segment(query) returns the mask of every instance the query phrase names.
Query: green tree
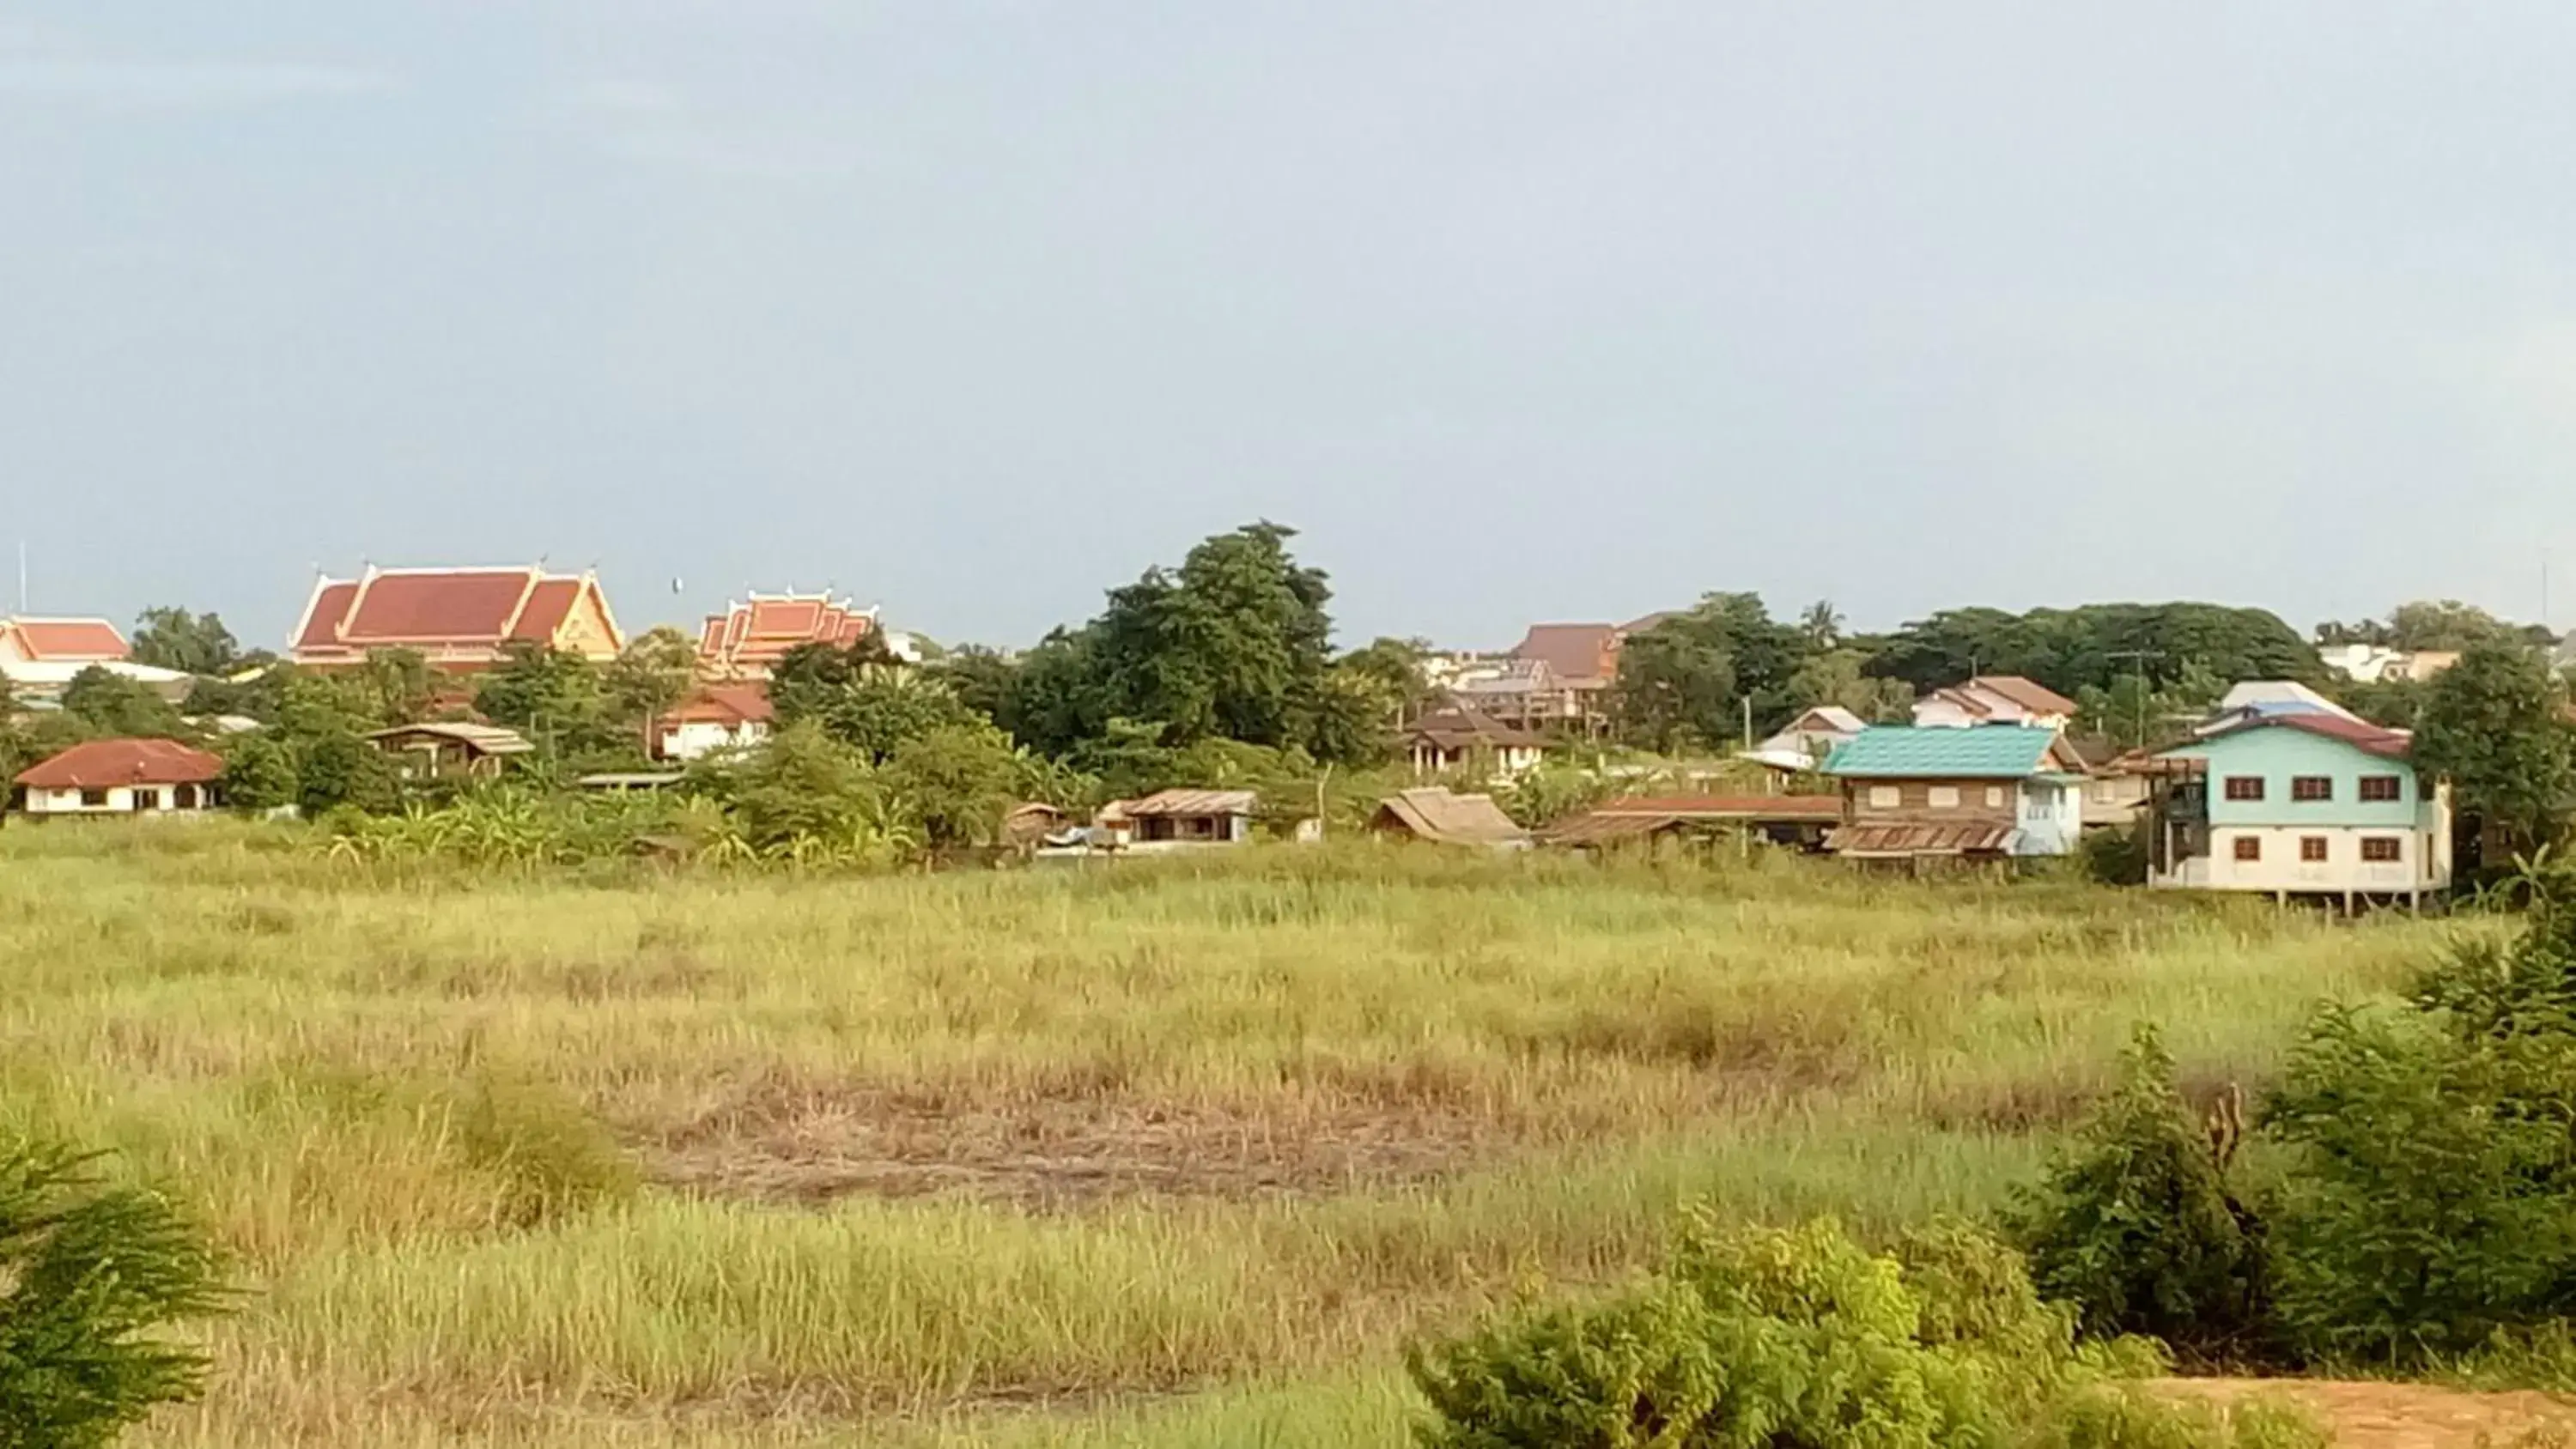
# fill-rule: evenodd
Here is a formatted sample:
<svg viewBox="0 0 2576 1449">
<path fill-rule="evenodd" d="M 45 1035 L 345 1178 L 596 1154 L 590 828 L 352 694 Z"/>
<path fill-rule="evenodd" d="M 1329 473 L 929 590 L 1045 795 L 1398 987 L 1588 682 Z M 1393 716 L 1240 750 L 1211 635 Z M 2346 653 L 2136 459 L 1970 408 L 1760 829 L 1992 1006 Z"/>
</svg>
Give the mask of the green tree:
<svg viewBox="0 0 2576 1449">
<path fill-rule="evenodd" d="M 1991 608 L 1952 609 L 1906 625 L 1880 643 L 1869 672 L 1904 681 L 1919 692 L 1961 682 L 1975 674 L 2022 674 L 2072 698 L 2087 686 L 2108 689 L 2143 663 L 2150 682 L 2161 689 L 2192 666 L 2223 680 L 2284 679 L 2323 684 L 2325 672 L 2310 642 L 2269 611 L 2189 602 L 2159 604 L 2099 604 L 2069 610 L 2041 609 L 2018 615 Z"/>
<path fill-rule="evenodd" d="M 183 608 L 163 606 L 144 609 L 131 642 L 130 656 L 135 663 L 203 676 L 221 676 L 235 669 L 242 659 L 238 642 L 216 613 L 193 614 Z"/>
<path fill-rule="evenodd" d="M 64 688 L 60 701 L 62 712 L 80 722 L 85 731 L 95 737 L 175 737 L 187 734 L 187 726 L 175 706 L 146 686 L 96 665 L 80 670 Z"/>
<path fill-rule="evenodd" d="M 2416 728 L 2413 759 L 2422 773 L 2451 780 L 2460 806 L 2502 829 L 2516 851 L 2525 851 L 2559 838 L 2576 773 L 2562 687 L 2537 649 L 2518 643 L 2490 641 L 2473 646 L 2431 683 Z"/>
<path fill-rule="evenodd" d="M 1350 652 L 1337 661 L 1336 670 L 1348 676 L 1344 684 L 1364 683 L 1387 703 L 1388 724 L 1399 727 L 1427 712 L 1435 699 L 1427 668 L 1434 651 L 1428 639 L 1380 637 L 1366 646 Z"/>
<path fill-rule="evenodd" d="M 224 737 L 218 748 L 225 761 L 223 799 L 235 809 L 259 811 L 302 805 L 303 795 L 295 750 L 274 731 L 263 729 Z"/>
<path fill-rule="evenodd" d="M 1758 594 L 1719 593 L 1628 638 L 1622 647 L 1613 703 L 1624 734 L 1632 743 L 1663 750 L 1721 746 L 1740 735 L 1748 702 L 1756 732 L 1775 728 L 1806 702 L 1793 693 L 1797 673 L 1812 653 L 1802 628 L 1773 621 Z"/>
<path fill-rule="evenodd" d="M 897 743 L 877 777 L 902 803 L 932 846 L 950 847 L 985 844 L 994 839 L 1003 814 L 1020 798 L 1026 773 L 1007 736 L 987 722 L 946 723 Z"/>
<path fill-rule="evenodd" d="M 161 1196 L 139 1189 L 108 1186 L 96 1176 L 91 1160 L 54 1146 L 0 1137 L 0 1445 L 10 1449 L 102 1449 L 157 1406 L 194 1398 L 206 1367 L 201 1353 L 167 1335 L 179 1323 L 216 1313 L 225 1305 L 217 1261 L 203 1237 Z"/>
<path fill-rule="evenodd" d="M 2483 643 L 2528 643 L 2521 629 L 2477 607 L 2455 600 L 2418 600 L 2399 605 L 2390 613 L 2384 639 L 2389 646 L 2406 651 L 2463 651 Z"/>
<path fill-rule="evenodd" d="M 644 754 L 651 754 L 653 722 L 687 699 L 695 683 L 696 647 L 687 637 L 669 626 L 658 626 L 632 640 L 605 672 L 604 689 L 609 715 L 641 743 Z"/>
<path fill-rule="evenodd" d="M 733 808 L 751 844 L 767 852 L 801 839 L 832 840 L 885 819 L 884 793 L 867 761 L 857 751 L 831 738 L 809 720 L 784 727 L 737 768 L 729 791 Z"/>
<path fill-rule="evenodd" d="M 518 730 L 555 757 L 574 757 L 600 751 L 616 751 L 624 741 L 624 731 L 610 716 L 600 668 L 584 656 L 534 643 L 513 640 L 500 663 L 484 676 L 475 693 L 475 709 L 489 720 Z"/>
<path fill-rule="evenodd" d="M 1020 661 L 1000 651 L 979 645 L 962 645 L 923 667 L 926 674 L 946 686 L 965 706 L 1017 736 L 1019 732 L 1013 728 L 1014 700 L 1021 674 Z"/>
<path fill-rule="evenodd" d="M 904 743 L 943 728 L 978 723 L 979 719 L 938 676 L 907 666 L 850 661 L 841 651 L 791 652 L 769 683 L 777 721 L 782 727 L 810 721 L 840 743 L 852 747 L 871 765 L 884 763 Z"/>
<path fill-rule="evenodd" d="M 1815 651 L 1831 651 L 1840 647 L 1844 640 L 1845 619 L 1830 599 L 1824 599 L 1811 604 L 1802 615 L 1799 624 L 1809 648 Z"/>
<path fill-rule="evenodd" d="M 1858 648 L 1842 647 L 1808 655 L 1795 670 L 1785 693 L 1800 708 L 1837 705 L 1870 722 L 1902 722 L 1909 717 L 1915 694 L 1902 680 L 1873 677 L 1866 673 L 1868 656 Z"/>
<path fill-rule="evenodd" d="M 370 650 L 352 677 L 357 688 L 367 696 L 367 717 L 378 726 L 409 724 L 428 718 L 437 699 L 437 679 L 425 656 L 419 650 L 397 647 Z"/>
</svg>

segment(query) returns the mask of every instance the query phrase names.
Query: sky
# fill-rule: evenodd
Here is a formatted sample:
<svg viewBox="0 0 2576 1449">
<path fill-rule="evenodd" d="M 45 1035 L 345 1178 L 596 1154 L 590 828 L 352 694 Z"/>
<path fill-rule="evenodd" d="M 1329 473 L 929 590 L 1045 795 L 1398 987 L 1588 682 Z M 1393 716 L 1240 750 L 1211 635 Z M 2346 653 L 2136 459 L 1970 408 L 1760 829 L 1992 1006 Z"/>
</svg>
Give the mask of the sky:
<svg viewBox="0 0 2576 1449">
<path fill-rule="evenodd" d="M 1267 517 L 1333 578 L 1345 642 L 1388 633 L 1499 647 L 1532 619 L 1621 620 L 1717 590 L 1758 590 L 1784 615 L 1821 596 L 1869 628 L 1949 607 L 2197 597 L 2276 608 L 2298 626 L 2445 595 L 2534 618 L 2553 555 L 2561 626 L 2576 613 L 2576 11 L 2561 0 L 2388 4 L 2351 0 L 1544 3 L 678 0 L 0 1 L 0 540 L 23 539 L 35 609 L 126 617 L 160 602 L 220 611 L 247 643 L 282 644 L 319 568 L 528 561 L 599 570 L 626 624 L 692 619 L 747 589 L 835 587 L 940 640 L 1025 644 L 1206 534 Z"/>
</svg>

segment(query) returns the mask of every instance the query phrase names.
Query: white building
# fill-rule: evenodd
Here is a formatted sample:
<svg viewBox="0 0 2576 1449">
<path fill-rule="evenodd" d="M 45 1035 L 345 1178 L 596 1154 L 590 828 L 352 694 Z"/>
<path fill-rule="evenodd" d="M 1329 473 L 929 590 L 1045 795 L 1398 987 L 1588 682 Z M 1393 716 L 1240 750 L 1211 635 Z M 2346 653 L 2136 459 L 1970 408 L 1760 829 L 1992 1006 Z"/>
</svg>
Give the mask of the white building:
<svg viewBox="0 0 2576 1449">
<path fill-rule="evenodd" d="M 660 760 L 691 761 L 722 750 L 753 747 L 769 738 L 774 711 L 764 689 L 758 686 L 721 685 L 704 688 L 656 720 L 654 728 L 654 756 Z"/>
<path fill-rule="evenodd" d="M 13 782 L 14 806 L 28 815 L 45 817 L 205 811 L 218 805 L 223 763 L 217 756 L 168 739 L 111 739 L 86 742 L 55 755 L 20 773 Z"/>
<path fill-rule="evenodd" d="M 1961 727 L 2010 724 L 2057 730 L 2071 723 L 2078 709 L 2075 702 L 2025 677 L 2014 675 L 1980 675 L 1962 684 L 1937 689 L 1916 702 L 1913 714 L 1917 727 Z"/>
</svg>

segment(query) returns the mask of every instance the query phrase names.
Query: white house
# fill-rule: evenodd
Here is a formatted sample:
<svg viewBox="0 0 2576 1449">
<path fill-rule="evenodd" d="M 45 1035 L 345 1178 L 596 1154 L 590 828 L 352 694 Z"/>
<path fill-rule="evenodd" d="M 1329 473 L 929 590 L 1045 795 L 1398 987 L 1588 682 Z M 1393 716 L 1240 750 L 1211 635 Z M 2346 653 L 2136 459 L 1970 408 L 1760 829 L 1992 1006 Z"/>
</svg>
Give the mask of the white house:
<svg viewBox="0 0 2576 1449">
<path fill-rule="evenodd" d="M 691 761 L 724 749 L 753 747 L 769 737 L 774 712 L 764 689 L 753 685 L 718 685 L 704 688 L 657 719 L 654 728 L 654 756 L 664 760 Z"/>
<path fill-rule="evenodd" d="M 1920 727 L 1961 727 L 2004 724 L 2063 730 L 2079 710 L 2075 702 L 2025 677 L 2014 675 L 1980 675 L 1962 684 L 1945 687 L 1923 697 L 1913 706 L 1914 723 Z"/>
<path fill-rule="evenodd" d="M 76 745 L 21 772 L 12 783 L 16 808 L 34 817 L 195 812 L 215 808 L 224 764 L 218 757 L 169 739 L 99 739 Z"/>
<path fill-rule="evenodd" d="M 1859 735 L 1868 726 L 1858 715 L 1840 706 L 1825 705 L 1808 708 L 1782 728 L 1758 743 L 1752 750 L 1741 753 L 1738 757 L 1777 769 L 1795 772 L 1815 769 L 1839 745 Z"/>
</svg>

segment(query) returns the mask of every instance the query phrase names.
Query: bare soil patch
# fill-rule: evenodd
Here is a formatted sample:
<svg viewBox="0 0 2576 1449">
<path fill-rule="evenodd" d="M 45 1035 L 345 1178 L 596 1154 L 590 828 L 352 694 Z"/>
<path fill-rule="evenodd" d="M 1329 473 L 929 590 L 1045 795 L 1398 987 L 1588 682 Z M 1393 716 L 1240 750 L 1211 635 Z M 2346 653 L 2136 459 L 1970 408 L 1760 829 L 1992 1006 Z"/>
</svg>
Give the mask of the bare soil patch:
<svg viewBox="0 0 2576 1449">
<path fill-rule="evenodd" d="M 1420 1181 L 1454 1171 L 1512 1134 L 1493 1119 L 1437 1101 L 1397 1103 L 1357 1095 L 1301 1096 L 1252 1103 L 1161 1099 L 1125 1090 L 1038 1090 L 983 1097 L 932 1088 L 764 1080 L 747 1086 L 647 1145 L 653 1175 L 671 1185 L 716 1196 L 811 1205 L 859 1195 L 887 1198 L 962 1195 L 1052 1209 L 1128 1197 L 1248 1198 L 1327 1195 L 1360 1185 Z"/>
<path fill-rule="evenodd" d="M 2339 1449 L 2505 1449 L 2576 1444 L 2576 1403 L 2535 1392 L 2476 1393 L 2429 1385 L 2359 1381 L 2188 1379 L 2167 1381 L 2162 1387 L 2179 1396 L 2204 1397 L 2223 1404 L 2247 1397 L 2274 1397 L 2307 1407 L 2332 1429 Z"/>
</svg>

